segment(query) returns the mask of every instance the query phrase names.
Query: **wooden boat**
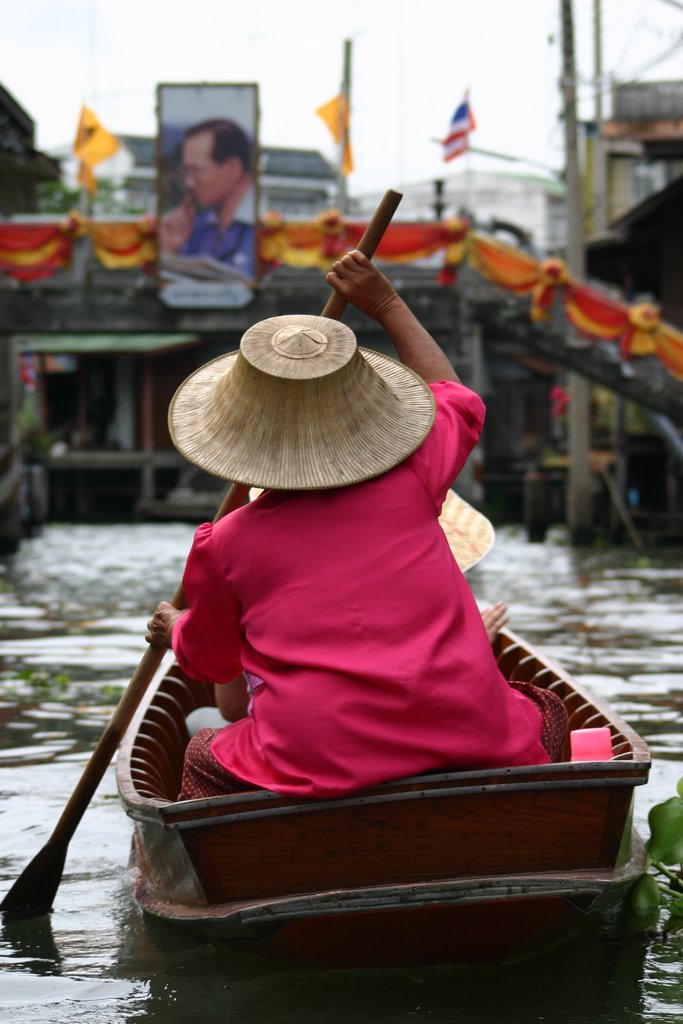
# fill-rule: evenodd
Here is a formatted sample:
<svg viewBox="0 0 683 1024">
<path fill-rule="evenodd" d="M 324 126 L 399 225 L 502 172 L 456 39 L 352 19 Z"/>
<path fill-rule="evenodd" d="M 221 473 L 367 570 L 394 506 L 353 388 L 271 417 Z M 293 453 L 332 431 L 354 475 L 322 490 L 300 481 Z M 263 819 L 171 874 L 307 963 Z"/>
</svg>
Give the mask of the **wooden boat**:
<svg viewBox="0 0 683 1024">
<path fill-rule="evenodd" d="M 496 640 L 496 655 L 505 677 L 549 687 L 565 700 L 572 730 L 607 725 L 612 735 L 613 759 L 596 763 L 563 761 L 549 765 L 430 774 L 391 782 L 339 799 L 301 802 L 265 790 L 177 803 L 186 733 L 185 715 L 212 700 L 211 688 L 187 679 L 174 663 L 166 661 L 125 737 L 117 763 L 119 793 L 134 824 L 132 868 L 136 898 L 145 912 L 214 942 L 224 941 L 294 961 L 341 967 L 499 962 L 554 942 L 588 915 L 616 900 L 645 866 L 642 845 L 630 822 L 634 788 L 647 782 L 650 760 L 646 744 L 615 712 L 507 629 Z"/>
</svg>

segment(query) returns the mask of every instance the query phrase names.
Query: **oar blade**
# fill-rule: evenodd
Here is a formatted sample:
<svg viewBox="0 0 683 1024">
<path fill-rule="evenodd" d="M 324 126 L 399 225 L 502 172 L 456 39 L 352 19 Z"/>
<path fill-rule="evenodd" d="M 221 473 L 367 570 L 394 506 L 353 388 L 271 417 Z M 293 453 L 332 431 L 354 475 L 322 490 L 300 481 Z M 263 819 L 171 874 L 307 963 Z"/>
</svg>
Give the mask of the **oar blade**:
<svg viewBox="0 0 683 1024">
<path fill-rule="evenodd" d="M 0 911 L 9 918 L 28 918 L 41 916 L 50 912 L 62 877 L 67 850 L 66 846 L 48 842 L 31 861 L 14 883 L 0 904 Z"/>
</svg>

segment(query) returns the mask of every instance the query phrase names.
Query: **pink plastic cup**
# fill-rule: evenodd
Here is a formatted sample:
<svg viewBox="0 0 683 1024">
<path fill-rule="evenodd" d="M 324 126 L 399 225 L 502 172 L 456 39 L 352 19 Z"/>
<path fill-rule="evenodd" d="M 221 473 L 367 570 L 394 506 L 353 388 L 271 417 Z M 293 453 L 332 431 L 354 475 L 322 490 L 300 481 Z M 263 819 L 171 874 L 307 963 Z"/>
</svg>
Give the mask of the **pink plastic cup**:
<svg viewBox="0 0 683 1024">
<path fill-rule="evenodd" d="M 599 761 L 610 760 L 613 755 L 610 728 L 604 727 L 574 730 L 570 732 L 571 761 Z"/>
</svg>

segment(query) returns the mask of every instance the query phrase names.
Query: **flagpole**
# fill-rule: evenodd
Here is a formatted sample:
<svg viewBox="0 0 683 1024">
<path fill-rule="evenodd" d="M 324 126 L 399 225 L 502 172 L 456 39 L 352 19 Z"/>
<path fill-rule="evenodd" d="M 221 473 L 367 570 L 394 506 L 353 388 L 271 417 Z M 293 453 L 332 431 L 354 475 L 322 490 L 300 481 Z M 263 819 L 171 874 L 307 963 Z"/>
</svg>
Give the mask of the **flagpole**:
<svg viewBox="0 0 683 1024">
<path fill-rule="evenodd" d="M 468 146 L 465 152 L 465 175 L 466 197 L 466 208 L 469 219 L 474 223 L 474 204 L 475 200 L 474 189 L 473 169 L 470 150 Z"/>
<path fill-rule="evenodd" d="M 74 151 L 78 161 L 78 177 L 81 188 L 79 200 L 79 211 L 87 221 L 91 217 L 93 209 L 93 200 L 96 184 L 93 168 L 116 152 L 120 145 L 116 137 L 106 130 L 92 111 L 83 103 L 81 109 L 74 147 Z M 84 245 L 76 245 L 75 253 L 83 252 L 83 267 L 74 268 L 74 276 L 83 281 L 87 280 L 90 264 Z"/>
<path fill-rule="evenodd" d="M 84 286 L 88 280 L 90 275 L 89 247 L 83 238 L 75 240 L 72 253 L 72 277 L 78 285 Z M 90 194 L 85 184 L 86 170 L 86 164 L 81 154 L 78 158 L 77 173 L 77 180 L 80 186 L 78 209 L 85 219 L 89 220 L 91 213 Z M 81 112 L 77 134 L 77 150 L 82 154 L 87 138 L 87 129 L 84 113 L 86 108 L 84 101 L 81 105 Z"/>
<path fill-rule="evenodd" d="M 466 137 L 465 161 L 466 189 L 466 203 L 467 211 L 470 219 L 474 224 L 475 218 L 474 172 L 469 142 L 469 130 Z M 469 98 L 470 90 L 468 86 L 465 92 L 465 101 L 468 106 L 468 119 L 470 126 L 470 131 L 474 126 L 471 115 L 471 110 L 469 106 Z"/>
<path fill-rule="evenodd" d="M 345 171 L 345 163 L 349 140 L 350 102 L 351 78 L 351 54 L 352 42 L 348 38 L 344 41 L 343 58 L 343 67 L 341 91 L 341 101 L 339 105 L 339 116 L 340 120 L 338 165 L 337 172 L 337 204 L 339 212 L 343 215 L 347 212 L 347 187 Z"/>
<path fill-rule="evenodd" d="M 465 160 L 465 187 L 464 208 L 470 218 L 474 219 L 474 193 L 473 170 L 470 154 L 469 136 L 476 126 L 469 104 L 469 88 L 465 93 L 462 101 L 456 109 L 450 123 L 448 133 L 441 143 L 443 147 L 443 158 L 448 161 L 464 154 Z"/>
</svg>

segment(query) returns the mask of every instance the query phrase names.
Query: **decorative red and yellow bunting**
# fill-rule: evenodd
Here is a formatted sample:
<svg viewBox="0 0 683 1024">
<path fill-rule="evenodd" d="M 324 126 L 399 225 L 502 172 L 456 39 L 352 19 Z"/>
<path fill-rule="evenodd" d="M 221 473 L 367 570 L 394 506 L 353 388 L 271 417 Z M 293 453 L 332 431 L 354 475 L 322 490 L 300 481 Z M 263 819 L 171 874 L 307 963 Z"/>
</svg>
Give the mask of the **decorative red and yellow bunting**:
<svg viewBox="0 0 683 1024">
<path fill-rule="evenodd" d="M 529 315 L 534 321 L 546 320 L 558 300 L 571 325 L 590 341 L 617 343 L 624 359 L 655 355 L 672 374 L 683 380 L 683 332 L 661 320 L 660 310 L 650 302 L 627 305 L 572 278 L 565 263 L 556 257 L 540 259 L 472 229 L 466 218 L 458 217 L 435 223 L 391 223 L 377 247 L 375 259 L 393 264 L 409 263 L 443 253 L 443 265 L 437 277 L 442 284 L 453 284 L 459 266 L 465 261 L 488 281 L 517 295 L 530 297 Z M 157 255 L 155 219 L 149 217 L 118 223 L 97 222 L 73 213 L 60 224 L 48 225 L 0 223 L 0 273 L 26 282 L 50 276 L 70 263 L 74 239 L 88 235 L 98 262 L 112 269 L 138 267 L 152 273 Z M 311 221 L 286 221 L 276 211 L 266 214 L 258 227 L 259 261 L 265 270 L 282 264 L 294 267 L 316 267 L 326 273 L 340 254 L 356 247 L 365 229 L 365 222 L 345 220 L 336 210 L 327 210 Z"/>
</svg>

